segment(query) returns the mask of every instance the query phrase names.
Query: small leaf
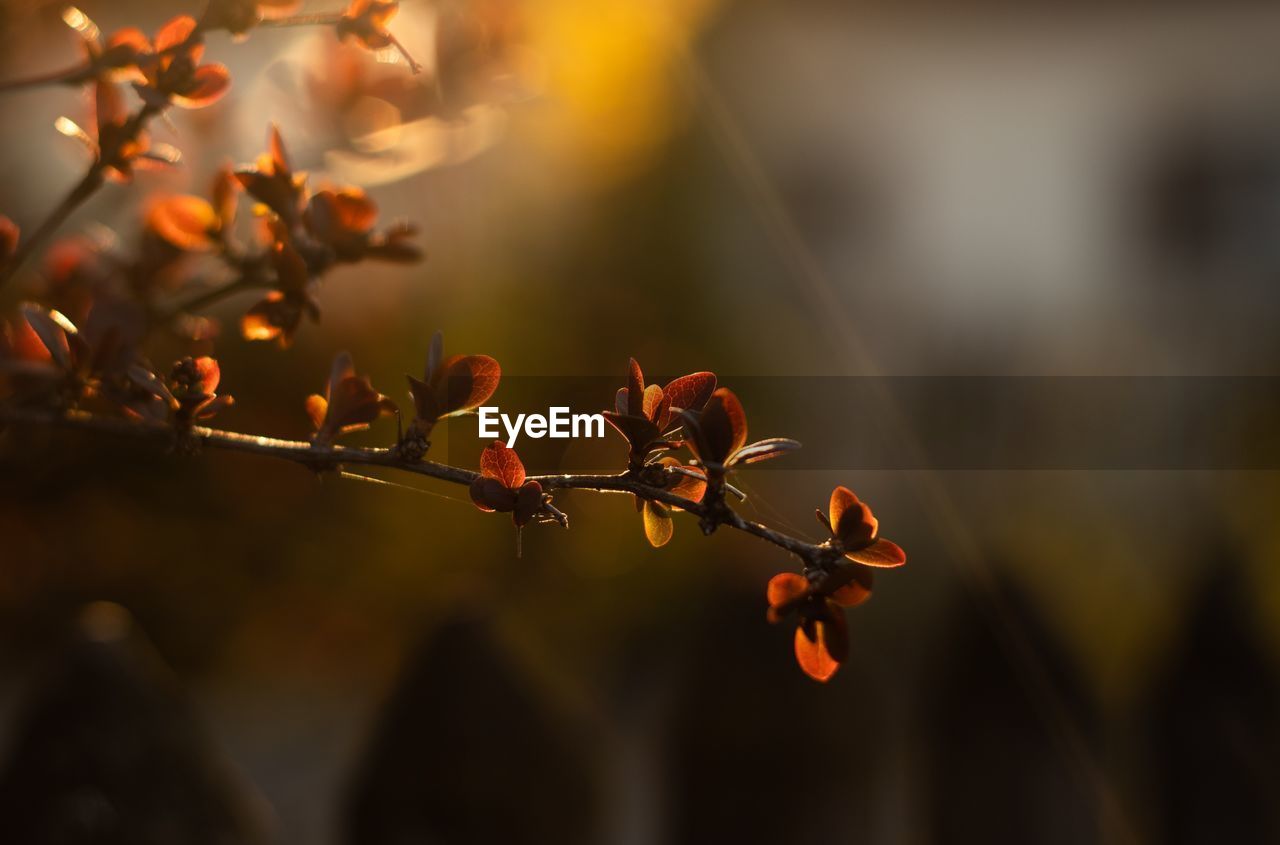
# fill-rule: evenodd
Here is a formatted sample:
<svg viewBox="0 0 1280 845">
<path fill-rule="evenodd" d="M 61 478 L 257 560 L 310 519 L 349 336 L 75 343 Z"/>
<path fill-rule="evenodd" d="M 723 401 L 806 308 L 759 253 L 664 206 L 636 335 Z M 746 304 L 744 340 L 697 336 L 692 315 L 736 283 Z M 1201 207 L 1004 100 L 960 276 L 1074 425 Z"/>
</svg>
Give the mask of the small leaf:
<svg viewBox="0 0 1280 845">
<path fill-rule="evenodd" d="M 642 396 L 641 411 L 642 415 L 656 423 L 664 412 L 665 406 L 662 389 L 656 385 L 651 385 L 644 389 Z"/>
<path fill-rule="evenodd" d="M 791 604 L 807 594 L 809 587 L 809 582 L 803 575 L 792 572 L 784 572 L 773 576 L 766 587 L 766 596 L 770 607 L 775 609 Z"/>
<path fill-rule="evenodd" d="M 516 526 L 522 527 L 532 520 L 541 508 L 543 500 L 541 484 L 537 481 L 529 480 L 521 485 L 516 495 L 516 500 L 513 512 L 513 521 Z"/>
<path fill-rule="evenodd" d="M 171 102 L 175 105 L 190 109 L 202 108 L 211 105 L 223 97 L 229 89 L 231 84 L 230 71 L 223 65 L 216 62 L 198 67 L 193 71 L 190 84 L 181 91 L 171 95 Z"/>
<path fill-rule="evenodd" d="M 441 415 L 453 414 L 475 408 L 487 401 L 495 392 L 501 377 L 501 368 L 496 360 L 486 355 L 453 356 L 442 363 L 443 378 L 438 390 L 444 401 Z"/>
<path fill-rule="evenodd" d="M 627 392 L 627 405 L 626 414 L 633 416 L 644 416 L 644 395 L 645 387 L 643 373 L 636 359 L 632 358 L 629 361 Z"/>
<path fill-rule="evenodd" d="M 705 473 L 695 467 L 682 465 L 675 457 L 662 458 L 661 463 L 671 469 L 668 478 L 668 491 L 676 495 L 694 502 L 701 502 L 706 490 L 706 480 Z"/>
<path fill-rule="evenodd" d="M 327 413 L 328 405 L 328 401 L 322 396 L 318 394 L 312 394 L 307 397 L 305 405 L 307 413 L 312 423 L 314 431 L 318 431 L 323 427 Z"/>
<path fill-rule="evenodd" d="M 697 416 L 697 433 L 696 440 L 700 451 L 698 457 L 705 462 L 722 465 L 746 443 L 747 425 L 744 411 L 737 397 L 728 388 L 718 388 L 713 393 L 703 410 Z"/>
<path fill-rule="evenodd" d="M 176 195 L 163 198 L 154 203 L 148 215 L 147 227 L 172 245 L 182 250 L 205 251 L 213 248 L 213 236 L 220 227 L 220 221 L 213 207 L 202 198 L 188 195 Z"/>
<path fill-rule="evenodd" d="M 627 439 L 633 452 L 642 453 L 649 451 L 650 447 L 663 441 L 662 433 L 647 417 L 613 413 L 606 411 L 602 413 L 607 421 Z"/>
<path fill-rule="evenodd" d="M 16 252 L 20 238 L 20 228 L 9 218 L 0 214 L 0 263 L 4 262 Z"/>
<path fill-rule="evenodd" d="M 797 627 L 795 638 L 795 655 L 802 670 L 811 678 L 820 682 L 826 682 L 834 675 L 847 653 L 847 630 L 842 616 L 837 614 L 828 619 L 809 619 Z"/>
<path fill-rule="evenodd" d="M 526 476 L 524 467 L 515 450 L 507 447 L 501 440 L 495 440 L 491 445 L 485 448 L 481 455 L 480 463 L 483 476 L 496 479 L 509 489 L 514 490 L 522 487 Z"/>
<path fill-rule="evenodd" d="M 896 544 L 884 538 L 878 538 L 868 546 L 863 548 L 846 552 L 845 557 L 862 565 L 879 568 L 895 568 L 904 565 L 906 561 L 905 552 Z"/>
<path fill-rule="evenodd" d="M 867 505 L 861 502 L 853 492 L 846 487 L 838 486 L 832 493 L 829 506 L 829 525 L 836 540 L 847 546 L 859 546 L 867 544 L 876 536 L 878 529 L 878 522 Z"/>
<path fill-rule="evenodd" d="M 69 369 L 72 364 L 69 336 L 77 335 L 77 329 L 66 317 L 56 310 L 47 309 L 33 303 L 27 303 L 21 306 L 21 313 L 47 350 L 55 363 L 64 369 Z"/>
<path fill-rule="evenodd" d="M 186 42 L 196 28 L 196 20 L 189 15 L 181 15 L 172 19 L 162 26 L 156 35 L 154 44 L 156 53 L 162 53 L 178 47 Z"/>
<path fill-rule="evenodd" d="M 851 580 L 831 592 L 830 597 L 836 604 L 842 607 L 853 607 L 859 605 L 870 597 L 873 584 L 873 572 L 861 566 L 848 566 L 849 569 L 853 570 Z"/>
<path fill-rule="evenodd" d="M 499 479 L 488 477 L 481 477 L 472 482 L 469 489 L 472 500 L 481 511 L 492 512 L 496 511 L 507 512 L 514 510 L 517 500 L 517 494 L 504 485 Z"/>
<path fill-rule="evenodd" d="M 701 411 L 716 388 L 717 378 L 713 373 L 704 371 L 694 373 L 675 379 L 662 388 L 670 409 L 669 415 L 684 410 Z"/>
<path fill-rule="evenodd" d="M 774 458 L 801 448 L 801 444 L 794 440 L 786 438 L 772 438 L 762 440 L 742 448 L 735 453 L 731 460 L 731 464 L 751 464 Z"/>
<path fill-rule="evenodd" d="M 664 546 L 672 538 L 674 528 L 670 509 L 661 503 L 645 500 L 643 506 L 643 518 L 645 534 L 650 544 L 656 548 Z"/>
</svg>

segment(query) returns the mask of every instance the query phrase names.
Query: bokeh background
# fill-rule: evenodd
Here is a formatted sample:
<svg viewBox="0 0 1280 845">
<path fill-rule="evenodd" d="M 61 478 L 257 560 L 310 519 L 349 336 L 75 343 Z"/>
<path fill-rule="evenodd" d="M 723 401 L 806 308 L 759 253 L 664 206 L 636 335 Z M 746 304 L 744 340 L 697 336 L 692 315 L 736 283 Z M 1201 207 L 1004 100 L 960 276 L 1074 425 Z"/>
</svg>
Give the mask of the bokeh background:
<svg viewBox="0 0 1280 845">
<path fill-rule="evenodd" d="M 561 494 L 573 529 L 529 528 L 518 560 L 509 523 L 474 510 L 463 490 L 416 481 L 423 494 L 329 477 L 243 455 L 172 456 L 106 439 L 7 433 L 0 463 L 0 821 L 23 842 L 980 842 L 1280 842 L 1280 591 L 1277 474 L 1256 470 L 786 470 L 742 474 L 747 514 L 817 538 L 811 514 L 837 483 L 855 488 L 910 557 L 851 618 L 853 658 L 827 687 L 807 682 L 790 659 L 790 630 L 764 623 L 763 583 L 790 563 L 776 549 L 726 530 L 707 540 L 685 519 L 668 548 L 651 550 L 626 498 Z M 934 376 L 1276 376 L 1280 209 L 1280 11 L 1272 4 L 773 3 L 721 0 L 405 0 L 392 29 L 428 68 L 421 77 L 313 28 L 261 29 L 240 45 L 213 34 L 207 51 L 234 74 L 230 95 L 155 132 L 184 151 L 185 166 L 102 191 L 63 230 L 134 242 L 149 196 L 204 191 L 221 163 L 253 160 L 273 120 L 311 181 L 363 184 L 386 217 L 416 221 L 427 262 L 334 272 L 320 293 L 325 316 L 287 351 L 238 339 L 235 319 L 252 300 L 218 306 L 223 387 L 238 399 L 222 426 L 297 439 L 309 433 L 302 399 L 321 388 L 334 350 L 348 348 L 381 389 L 404 401 L 403 372 L 418 372 L 436 327 L 452 351 L 494 354 L 513 377 L 621 376 L 631 354 L 655 375 L 711 368 L 723 377 Z M 0 210 L 28 228 L 78 179 L 84 152 L 51 128 L 58 115 L 87 115 L 78 92 L 52 87 L 0 99 Z M 69 65 L 79 49 L 52 2 L 0 4 L 0 79 Z M 196 1 L 84 0 L 80 7 L 106 31 L 200 11 Z M 823 415 L 825 397 L 784 409 L 741 393 L 757 435 L 780 435 L 787 416 Z M 872 402 L 859 411 L 909 440 L 913 423 Z M 3 304 L 41 290 L 37 266 Z M 564 462 L 597 468 L 602 453 L 589 446 Z M 361 442 L 387 442 L 394 426 L 384 422 Z"/>
</svg>

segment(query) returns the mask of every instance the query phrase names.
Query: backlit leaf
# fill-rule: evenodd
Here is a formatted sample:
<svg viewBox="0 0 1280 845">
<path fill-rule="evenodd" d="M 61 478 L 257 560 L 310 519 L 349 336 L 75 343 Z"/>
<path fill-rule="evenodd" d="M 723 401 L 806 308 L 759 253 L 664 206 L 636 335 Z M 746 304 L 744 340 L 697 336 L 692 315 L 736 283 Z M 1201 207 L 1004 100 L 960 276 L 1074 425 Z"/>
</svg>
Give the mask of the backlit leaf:
<svg viewBox="0 0 1280 845">
<path fill-rule="evenodd" d="M 670 382 L 662 390 L 673 412 L 686 409 L 700 412 L 717 387 L 717 378 L 713 373 L 704 371 L 694 373 L 677 378 Z"/>
<path fill-rule="evenodd" d="M 54 362 L 64 369 L 70 368 L 72 363 L 69 336 L 77 335 L 77 329 L 66 317 L 56 310 L 47 309 L 33 303 L 26 303 L 21 306 L 21 313 L 49 353 Z"/>
<path fill-rule="evenodd" d="M 767 586 L 766 591 L 767 600 L 771 608 L 777 608 L 791 603 L 805 595 L 809 588 L 809 581 L 802 574 L 791 572 L 783 572 L 772 577 Z"/>
<path fill-rule="evenodd" d="M 867 566 L 879 568 L 894 568 L 904 565 L 906 561 L 905 552 L 896 544 L 884 538 L 878 538 L 868 546 L 855 550 L 846 552 L 846 558 Z"/>
<path fill-rule="evenodd" d="M 175 48 L 187 41 L 196 28 L 196 20 L 188 15 L 181 15 L 172 19 L 162 26 L 155 38 L 155 51 L 164 52 Z"/>
<path fill-rule="evenodd" d="M 453 356 L 442 364 L 443 374 L 444 400 L 442 414 L 450 414 L 475 408 L 487 401 L 494 393 L 500 380 L 501 368 L 495 359 L 486 355 Z"/>
<path fill-rule="evenodd" d="M 171 102 L 177 106 L 193 109 L 205 107 L 219 100 L 230 89 L 231 79 L 229 71 L 224 65 L 216 63 L 199 66 L 193 71 L 190 84 L 181 91 L 172 94 Z"/>
<path fill-rule="evenodd" d="M 502 441 L 496 440 L 482 451 L 480 460 L 481 472 L 483 476 L 496 479 L 509 489 L 514 490 L 520 487 L 525 481 L 525 469 L 515 450 L 507 447 Z"/>
<path fill-rule="evenodd" d="M 179 249 L 191 251 L 205 251 L 213 247 L 213 234 L 217 232 L 221 222 L 213 207 L 202 198 L 188 195 L 176 195 L 162 198 L 153 204 L 147 218 L 148 228 L 166 241 Z"/>
<path fill-rule="evenodd" d="M 771 438 L 764 440 L 758 441 L 739 450 L 732 457 L 732 464 L 751 464 L 774 458 L 801 448 L 801 443 L 787 438 Z"/>
<path fill-rule="evenodd" d="M 830 526 L 836 539 L 846 546 L 858 546 L 867 544 L 876 536 L 878 529 L 878 522 L 867 505 L 861 502 L 853 492 L 845 487 L 839 486 L 832 492 L 829 508 L 829 516 Z"/>
<path fill-rule="evenodd" d="M 305 407 L 312 424 L 315 431 L 319 431 L 324 423 L 327 412 L 328 404 L 327 400 L 322 396 L 318 394 L 312 394 L 307 397 Z"/>
<path fill-rule="evenodd" d="M 662 504 L 646 500 L 643 506 L 643 518 L 645 534 L 650 544 L 656 548 L 664 545 L 672 538 L 674 528 L 670 509 Z"/>
<path fill-rule="evenodd" d="M 811 619 L 797 627 L 795 638 L 795 655 L 801 668 L 810 678 L 823 683 L 833 676 L 847 654 L 848 644 L 846 627 L 842 616 L 834 615 L 829 620 Z"/>
<path fill-rule="evenodd" d="M 644 416 L 643 410 L 645 385 L 643 373 L 636 359 L 632 358 L 629 361 L 627 392 L 627 406 L 626 413 L 632 416 Z"/>
<path fill-rule="evenodd" d="M 747 425 L 744 411 L 737 397 L 728 388 L 717 388 L 697 418 L 699 448 L 707 454 L 698 454 L 706 462 L 723 464 L 746 443 Z"/>
</svg>

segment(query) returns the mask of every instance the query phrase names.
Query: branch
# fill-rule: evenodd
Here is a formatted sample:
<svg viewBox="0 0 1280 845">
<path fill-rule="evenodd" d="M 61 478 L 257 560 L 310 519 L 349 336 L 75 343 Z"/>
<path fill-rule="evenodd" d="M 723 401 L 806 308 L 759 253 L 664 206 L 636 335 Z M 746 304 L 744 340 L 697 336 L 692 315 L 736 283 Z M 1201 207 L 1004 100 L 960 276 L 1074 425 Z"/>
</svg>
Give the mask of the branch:
<svg viewBox="0 0 1280 845">
<path fill-rule="evenodd" d="M 183 438 L 188 443 L 215 449 L 258 455 L 297 463 L 316 472 L 336 471 L 345 466 L 357 465 L 383 467 L 469 487 L 480 476 L 479 472 L 434 461 L 406 459 L 397 448 L 327 446 L 195 426 L 181 434 L 168 425 L 91 414 L 81 411 L 56 411 L 0 407 L 0 425 L 51 426 L 143 440 L 157 445 L 174 446 Z M 696 502 L 643 482 L 630 473 L 612 474 L 571 474 L 528 476 L 547 490 L 580 490 L 604 493 L 627 493 L 678 508 L 701 518 L 706 534 L 720 524 L 743 531 L 796 555 L 809 566 L 826 567 L 840 558 L 840 553 L 828 543 L 815 544 L 745 519 L 719 502 L 708 504 Z M 548 502 L 543 507 L 544 515 L 567 527 L 567 517 Z"/>
<path fill-rule="evenodd" d="M 10 280 L 39 247 L 64 223 L 69 216 L 104 185 L 106 169 L 124 146 L 134 142 L 150 120 L 161 112 L 160 108 L 146 103 L 129 117 L 124 126 L 125 130 L 112 150 L 101 150 L 80 181 L 31 234 L 21 238 L 17 249 L 7 262 L 0 266 L 0 287 Z"/>
</svg>

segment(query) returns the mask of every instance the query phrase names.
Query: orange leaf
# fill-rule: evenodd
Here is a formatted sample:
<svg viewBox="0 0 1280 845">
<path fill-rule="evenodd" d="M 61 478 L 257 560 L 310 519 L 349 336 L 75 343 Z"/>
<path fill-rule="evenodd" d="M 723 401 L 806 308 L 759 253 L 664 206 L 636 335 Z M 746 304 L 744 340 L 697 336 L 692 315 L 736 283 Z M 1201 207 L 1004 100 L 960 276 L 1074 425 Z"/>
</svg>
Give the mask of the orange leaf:
<svg viewBox="0 0 1280 845">
<path fill-rule="evenodd" d="M 801 668 L 810 678 L 823 683 L 833 676 L 847 655 L 847 629 L 842 615 L 837 613 L 826 619 L 811 619 L 797 627 L 795 639 L 795 654 Z"/>
<path fill-rule="evenodd" d="M 220 222 L 217 214 L 211 205 L 202 198 L 188 195 L 176 195 L 160 199 L 152 206 L 147 219 L 148 228 L 173 246 L 187 251 L 206 251 L 213 246 L 212 234 L 219 230 Z"/>
<path fill-rule="evenodd" d="M 851 546 L 867 544 L 876 536 L 878 529 L 878 522 L 867 505 L 861 502 L 853 492 L 845 487 L 839 486 L 832 491 L 829 507 L 830 526 L 836 539 L 843 544 Z"/>
<path fill-rule="evenodd" d="M 222 64 L 214 63 L 200 66 L 193 71 L 190 84 L 181 91 L 172 94 L 171 101 L 178 106 L 191 109 L 200 108 L 213 104 L 225 94 L 231 85 L 231 77 L 227 68 Z"/>
<path fill-rule="evenodd" d="M 195 19 L 187 15 L 181 15 L 172 19 L 162 26 L 155 37 L 155 51 L 162 52 L 175 48 L 187 41 L 196 27 Z"/>
<path fill-rule="evenodd" d="M 195 364 L 197 379 L 195 386 L 200 392 L 210 395 L 215 393 L 220 381 L 220 367 L 216 360 L 209 356 L 202 356 L 195 359 Z"/>
<path fill-rule="evenodd" d="M 661 503 L 645 500 L 643 507 L 643 518 L 645 534 L 650 544 L 655 548 L 664 546 L 672 538 L 674 528 L 670 509 Z"/>
<path fill-rule="evenodd" d="M 774 608 L 787 604 L 803 596 L 809 590 L 809 580 L 802 575 L 792 572 L 784 572 L 776 575 L 769 581 L 766 591 L 766 595 L 769 605 Z"/>
<path fill-rule="evenodd" d="M 322 396 L 318 394 L 312 394 L 307 397 L 305 405 L 307 413 L 311 421 L 315 431 L 319 431 L 324 424 L 329 402 Z"/>
<path fill-rule="evenodd" d="M 873 584 L 873 573 L 869 570 L 862 567 L 849 567 L 854 570 L 851 580 L 834 590 L 830 596 L 831 600 L 843 607 L 853 607 L 860 604 L 870 597 Z"/>
<path fill-rule="evenodd" d="M 881 568 L 894 568 L 904 565 L 906 561 L 905 552 L 896 544 L 886 539 L 879 538 L 868 546 L 858 549 L 846 552 L 846 558 L 866 566 Z"/>
</svg>

